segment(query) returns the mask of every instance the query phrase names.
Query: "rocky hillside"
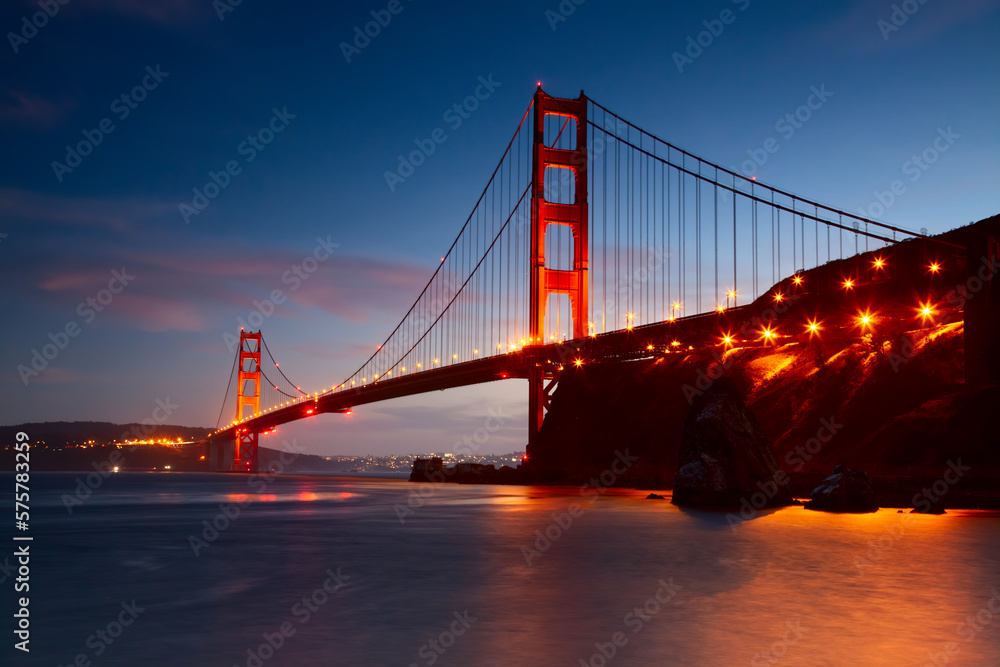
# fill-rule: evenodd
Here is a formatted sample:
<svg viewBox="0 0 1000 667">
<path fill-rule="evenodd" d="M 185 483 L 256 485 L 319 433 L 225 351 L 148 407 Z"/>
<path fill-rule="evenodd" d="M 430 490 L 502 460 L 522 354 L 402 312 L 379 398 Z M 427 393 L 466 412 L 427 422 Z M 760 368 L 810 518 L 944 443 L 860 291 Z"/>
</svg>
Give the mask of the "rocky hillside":
<svg viewBox="0 0 1000 667">
<path fill-rule="evenodd" d="M 966 386 L 964 322 L 968 299 L 983 298 L 984 290 L 968 282 L 969 257 L 919 241 L 911 241 L 884 251 L 867 253 L 802 273 L 800 284 L 785 279 L 752 305 L 753 316 L 735 330 L 719 331 L 716 340 L 649 340 L 655 353 L 646 360 L 566 366 L 530 462 L 553 481 L 607 468 L 617 450 L 627 449 L 641 460 L 629 471 L 638 480 L 671 481 L 676 473 L 679 441 L 690 403 L 720 375 L 730 376 L 772 443 L 780 468 L 797 473 L 828 473 L 838 462 L 882 476 L 940 477 L 950 460 L 972 467 L 969 477 L 1000 477 L 1000 450 L 996 434 L 1000 386 Z M 964 228 L 946 236 L 960 242 Z M 999 218 L 982 222 L 998 227 Z M 842 287 L 843 280 L 852 280 L 851 289 Z"/>
</svg>

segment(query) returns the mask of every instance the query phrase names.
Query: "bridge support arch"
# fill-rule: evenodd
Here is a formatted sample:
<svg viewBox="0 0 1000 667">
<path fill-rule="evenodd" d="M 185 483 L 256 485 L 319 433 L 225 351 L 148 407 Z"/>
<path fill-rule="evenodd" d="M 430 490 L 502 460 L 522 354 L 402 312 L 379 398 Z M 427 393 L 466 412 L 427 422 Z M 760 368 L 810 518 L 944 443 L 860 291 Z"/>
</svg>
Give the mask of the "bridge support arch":
<svg viewBox="0 0 1000 667">
<path fill-rule="evenodd" d="M 576 100 L 552 98 L 539 87 L 534 96 L 534 131 L 531 216 L 529 344 L 542 345 L 546 343 L 545 319 L 547 302 L 551 294 L 566 294 L 569 298 L 573 322 L 572 335 L 576 340 L 589 334 L 588 265 L 589 233 L 587 159 L 587 100 L 583 93 Z M 529 372 L 529 435 L 527 455 L 531 458 L 555 380 L 550 370 L 537 364 Z M 566 225 L 572 233 L 574 253 L 572 268 L 567 270 L 553 269 L 546 266 L 545 236 L 548 225 Z M 573 170 L 575 182 L 575 197 L 573 203 L 553 203 L 546 199 L 545 176 L 548 166 Z M 572 150 L 545 146 L 545 120 L 549 115 L 575 120 L 576 128 L 575 146 Z"/>
</svg>

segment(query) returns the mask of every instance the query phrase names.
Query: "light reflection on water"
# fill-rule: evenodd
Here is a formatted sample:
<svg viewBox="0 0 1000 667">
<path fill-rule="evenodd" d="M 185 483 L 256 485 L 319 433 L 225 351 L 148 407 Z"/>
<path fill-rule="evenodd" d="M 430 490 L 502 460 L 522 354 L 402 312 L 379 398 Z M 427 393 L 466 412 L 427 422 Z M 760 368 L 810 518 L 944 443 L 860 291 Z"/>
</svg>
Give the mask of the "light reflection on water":
<svg viewBox="0 0 1000 667">
<path fill-rule="evenodd" d="M 119 473 L 69 516 L 60 499 L 75 488 L 75 474 L 32 475 L 32 664 L 69 664 L 79 652 L 95 659 L 87 637 L 114 619 L 125 600 L 147 609 L 94 663 L 105 665 L 247 665 L 248 654 L 288 620 L 295 631 L 263 665 L 428 665 L 508 665 L 601 664 L 598 644 L 610 651 L 615 633 L 622 633 L 609 665 L 922 665 L 952 642 L 960 649 L 952 665 L 1000 665 L 1000 616 L 977 632 L 958 625 L 985 607 L 1000 584 L 1000 516 L 978 512 L 954 512 L 943 516 L 903 515 L 887 509 L 870 515 L 830 515 L 795 507 L 767 513 L 732 528 L 723 513 L 681 510 L 663 501 L 645 501 L 646 492 L 613 490 L 593 500 L 572 487 L 425 486 L 398 480 L 286 477 L 252 489 L 246 478 L 224 475 Z M 316 591 L 337 568 L 350 579 L 303 623 L 295 603 Z M 426 643 L 434 637 L 450 642 L 449 629 L 464 610 L 478 619 L 441 654 Z M 663 580 L 681 588 L 668 603 L 654 602 Z M 237 518 L 224 518 L 219 504 L 241 504 Z M 196 558 L 191 547 L 191 535 L 207 540 Z M 213 538 L 203 521 L 225 527 Z M 549 531 L 550 546 L 538 538 Z"/>
</svg>

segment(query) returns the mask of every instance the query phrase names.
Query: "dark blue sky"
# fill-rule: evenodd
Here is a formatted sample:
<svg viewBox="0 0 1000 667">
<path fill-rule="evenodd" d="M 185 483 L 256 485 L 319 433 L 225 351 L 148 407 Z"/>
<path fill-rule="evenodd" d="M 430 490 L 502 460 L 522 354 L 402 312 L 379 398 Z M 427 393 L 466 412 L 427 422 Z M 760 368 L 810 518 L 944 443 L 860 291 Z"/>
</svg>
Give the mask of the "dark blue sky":
<svg viewBox="0 0 1000 667">
<path fill-rule="evenodd" d="M 399 1 L 400 12 L 347 63 L 341 45 L 389 2 L 241 3 L 222 17 L 210 1 L 71 0 L 34 32 L 22 23 L 41 10 L 35 2 L 7 2 L 0 14 L 4 37 L 0 86 L 0 265 L 3 313 L 0 422 L 145 419 L 167 397 L 178 406 L 170 422 L 214 426 L 233 359 L 224 340 L 274 288 L 290 295 L 262 327 L 285 372 L 307 389 L 327 387 L 351 373 L 397 323 L 463 223 L 534 92 L 536 80 L 555 96 L 576 97 L 580 90 L 633 122 L 685 149 L 803 196 L 910 228 L 939 232 L 1000 212 L 1000 1 L 902 2 L 914 13 L 893 15 L 893 2 L 584 2 L 556 23 L 560 2 L 439 3 Z M 512 383 L 395 401 L 284 430 L 319 453 L 447 450 L 497 410 L 512 415 L 483 451 L 521 450 L 526 434 L 525 386 Z M 384 173 L 397 167 L 397 157 L 441 126 L 449 136 L 415 173 L 390 191 Z M 178 209 L 232 160 L 239 169 L 208 206 L 187 221 Z M 481 77 L 500 85 L 458 128 L 442 116 L 452 105 L 474 92 Z M 43 371 L 24 380 L 18 369 L 69 325 L 77 333 Z M 340 245 L 293 291 L 284 273 L 315 251 L 319 239 Z M 808 121 L 796 127 L 778 122 L 808 100 L 814 88 L 829 94 Z M 99 312 L 86 305 L 124 268 L 128 284 Z M 690 62 L 677 59 L 707 26 L 723 30 Z M 925 169 L 910 162 L 942 136 L 952 137 L 936 162 Z M 897 178 L 907 190 L 883 211 L 872 207 Z M 772 136 L 781 147 L 760 166 L 745 162 Z M 266 147 L 242 143 L 267 126 L 280 130 Z M 65 147 L 99 139 L 78 164 Z M 145 82 L 133 101 L 119 99 Z"/>
</svg>

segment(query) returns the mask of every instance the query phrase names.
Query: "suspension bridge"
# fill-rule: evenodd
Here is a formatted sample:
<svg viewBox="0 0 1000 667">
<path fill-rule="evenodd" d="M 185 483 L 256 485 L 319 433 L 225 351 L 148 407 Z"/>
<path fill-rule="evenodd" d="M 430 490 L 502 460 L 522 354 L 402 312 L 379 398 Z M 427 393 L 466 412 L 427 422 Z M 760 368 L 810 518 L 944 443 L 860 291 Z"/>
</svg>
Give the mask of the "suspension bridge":
<svg viewBox="0 0 1000 667">
<path fill-rule="evenodd" d="M 829 329 L 867 328 L 875 316 L 858 304 L 868 289 L 905 265 L 929 296 L 934 282 L 966 262 L 967 249 L 961 244 L 861 217 L 762 183 L 690 153 L 642 129 L 590 98 L 562 99 L 549 96 L 539 85 L 491 176 L 434 272 L 400 322 L 354 373 L 334 384 L 308 392 L 291 381 L 272 355 L 261 333 L 242 331 L 217 429 L 205 442 L 214 467 L 253 472 L 258 468 L 258 437 L 285 423 L 326 413 L 348 413 L 360 405 L 426 392 L 514 378 L 528 382 L 530 458 L 553 391 L 563 370 L 608 360 L 635 359 L 713 346 L 775 345 L 787 337 L 814 337 Z M 808 294 L 831 309 L 799 322 L 781 321 L 782 308 L 761 308 Z M 935 304 L 928 299 L 898 305 L 898 316 L 934 317 Z M 755 321 L 750 336 L 745 323 Z"/>
</svg>

